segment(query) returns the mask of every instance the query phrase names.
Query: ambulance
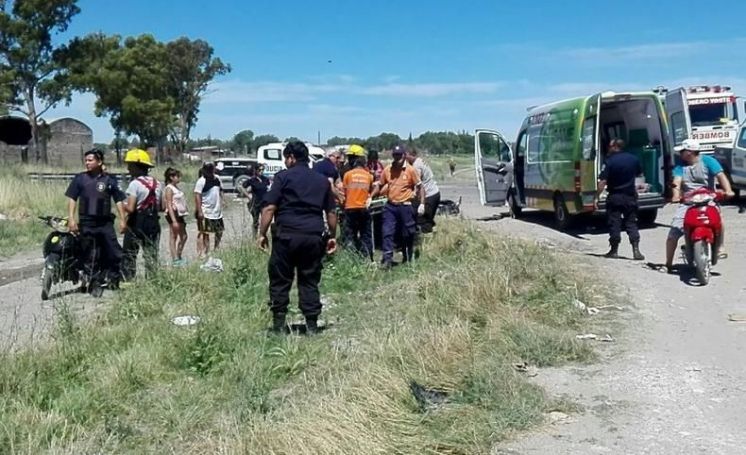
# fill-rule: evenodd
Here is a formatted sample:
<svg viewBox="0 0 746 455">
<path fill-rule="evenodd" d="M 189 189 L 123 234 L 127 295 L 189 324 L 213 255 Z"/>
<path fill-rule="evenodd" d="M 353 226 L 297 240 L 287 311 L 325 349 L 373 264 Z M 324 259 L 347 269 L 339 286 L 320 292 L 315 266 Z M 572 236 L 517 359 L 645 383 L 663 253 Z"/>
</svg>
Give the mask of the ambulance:
<svg viewBox="0 0 746 455">
<path fill-rule="evenodd" d="M 701 86 L 683 87 L 669 91 L 663 87 L 656 88 L 656 92 L 665 99 L 665 103 L 671 134 L 672 146 L 680 145 L 684 139 L 690 138 L 699 141 L 705 153 L 712 153 L 716 147 L 732 147 L 735 139 L 740 121 L 737 106 L 737 98 L 730 87 L 718 85 L 699 85 Z"/>
<path fill-rule="evenodd" d="M 597 211 L 594 203 L 598 178 L 608 153 L 608 145 L 611 139 L 623 139 L 626 143 L 625 149 L 639 158 L 643 168 L 643 174 L 636 183 L 638 192 L 639 218 L 643 224 L 651 224 L 655 221 L 658 209 L 664 205 L 672 175 L 671 149 L 665 111 L 657 94 L 651 92 L 604 92 L 530 108 L 517 135 L 514 148 L 498 130 L 480 129 L 475 131 L 475 168 L 481 203 L 490 206 L 508 205 L 513 216 L 520 217 L 523 207 L 553 212 L 557 229 L 565 230 L 575 215 Z M 605 199 L 598 203 L 598 210 L 605 211 Z"/>
</svg>

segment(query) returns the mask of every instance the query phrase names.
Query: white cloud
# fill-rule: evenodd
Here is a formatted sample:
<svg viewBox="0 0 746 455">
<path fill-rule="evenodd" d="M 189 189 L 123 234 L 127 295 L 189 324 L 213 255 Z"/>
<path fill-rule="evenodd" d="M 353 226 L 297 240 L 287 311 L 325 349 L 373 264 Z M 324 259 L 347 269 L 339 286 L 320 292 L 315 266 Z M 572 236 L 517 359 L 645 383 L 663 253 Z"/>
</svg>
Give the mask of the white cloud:
<svg viewBox="0 0 746 455">
<path fill-rule="evenodd" d="M 663 59 L 668 60 L 706 55 L 711 58 L 719 53 L 724 57 L 732 53 L 732 49 L 737 49 L 746 45 L 746 37 L 713 41 L 674 42 L 660 43 L 650 43 L 626 46 L 590 47 L 562 49 L 554 54 L 558 58 L 578 61 L 591 62 L 598 64 L 606 64 L 638 61 L 643 62 L 655 62 Z"/>
<path fill-rule="evenodd" d="M 430 98 L 471 94 L 487 94 L 494 93 L 507 84 L 503 82 L 469 82 L 435 83 L 395 83 L 391 82 L 375 85 L 360 85 L 351 83 L 355 79 L 350 76 L 343 76 L 336 81 L 318 82 L 314 83 L 302 82 L 254 81 L 233 80 L 213 83 L 205 100 L 205 104 L 225 104 L 275 102 L 308 102 L 317 100 L 323 95 L 330 94 L 376 96 L 415 97 Z"/>
<path fill-rule="evenodd" d="M 413 83 L 409 84 L 399 83 L 389 83 L 381 85 L 366 87 L 360 89 L 360 93 L 366 95 L 381 96 L 379 95 L 392 96 L 427 97 L 438 97 L 462 94 L 485 94 L 494 93 L 506 85 L 501 82 L 457 82 L 455 83 Z"/>
</svg>

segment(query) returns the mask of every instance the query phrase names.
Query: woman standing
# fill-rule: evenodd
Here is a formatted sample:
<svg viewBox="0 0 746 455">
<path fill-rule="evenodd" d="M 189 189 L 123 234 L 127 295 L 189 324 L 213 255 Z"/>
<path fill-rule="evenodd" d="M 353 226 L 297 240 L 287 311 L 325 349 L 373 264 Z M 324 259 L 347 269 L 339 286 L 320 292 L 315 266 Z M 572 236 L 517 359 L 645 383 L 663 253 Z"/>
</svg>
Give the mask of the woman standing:
<svg viewBox="0 0 746 455">
<path fill-rule="evenodd" d="M 185 194 L 178 186 L 180 182 L 181 175 L 180 171 L 170 167 L 165 171 L 164 178 L 166 184 L 164 196 L 166 217 L 171 233 L 169 243 L 171 257 L 173 266 L 184 266 L 185 262 L 182 256 L 185 245 L 188 237 L 185 218 L 188 213 Z"/>
</svg>

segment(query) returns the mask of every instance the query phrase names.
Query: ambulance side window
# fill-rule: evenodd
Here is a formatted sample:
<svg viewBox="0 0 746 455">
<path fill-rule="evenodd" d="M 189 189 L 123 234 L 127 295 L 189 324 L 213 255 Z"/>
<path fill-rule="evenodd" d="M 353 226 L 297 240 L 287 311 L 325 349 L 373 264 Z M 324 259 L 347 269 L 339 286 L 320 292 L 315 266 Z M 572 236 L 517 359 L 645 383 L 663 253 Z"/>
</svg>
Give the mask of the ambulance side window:
<svg viewBox="0 0 746 455">
<path fill-rule="evenodd" d="M 516 150 L 516 156 L 525 159 L 526 150 L 528 137 L 525 130 L 520 133 L 520 137 L 517 143 Z"/>
<path fill-rule="evenodd" d="M 687 137 L 686 136 L 685 117 L 683 112 L 677 112 L 671 115 L 671 126 L 673 133 L 674 145 L 678 145 L 682 143 Z"/>
<path fill-rule="evenodd" d="M 538 163 L 540 160 L 540 150 L 541 144 L 542 135 L 541 137 L 542 125 L 540 124 L 529 126 L 528 133 L 527 158 L 527 163 Z"/>
<path fill-rule="evenodd" d="M 594 116 L 585 119 L 582 130 L 582 156 L 584 160 L 591 160 L 595 159 L 595 137 L 596 117 Z"/>
</svg>

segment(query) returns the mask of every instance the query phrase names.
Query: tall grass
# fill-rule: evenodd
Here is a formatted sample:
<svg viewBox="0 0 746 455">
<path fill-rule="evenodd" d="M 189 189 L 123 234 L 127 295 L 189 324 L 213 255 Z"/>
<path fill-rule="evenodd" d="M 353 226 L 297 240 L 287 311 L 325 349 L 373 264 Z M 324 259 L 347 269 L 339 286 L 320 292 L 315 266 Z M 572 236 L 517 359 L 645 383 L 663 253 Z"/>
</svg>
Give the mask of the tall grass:
<svg viewBox="0 0 746 455">
<path fill-rule="evenodd" d="M 586 323 L 571 303 L 575 297 L 593 305 L 595 291 L 585 288 L 571 265 L 536 246 L 494 239 L 461 222 L 441 222 L 436 236 L 425 242 L 423 258 L 412 267 L 398 267 L 386 274 L 350 255 L 340 253 L 325 268 L 322 289 L 327 304 L 322 315 L 329 328 L 317 337 L 267 337 L 266 256 L 250 246 L 224 253 L 225 273 L 212 274 L 194 269 L 164 271 L 151 281 L 123 291 L 108 310 L 93 322 L 64 317 L 53 344 L 32 351 L 0 354 L 0 453 L 92 453 L 421 454 L 488 453 L 493 442 L 537 423 L 553 403 L 511 367 L 514 362 L 552 365 L 593 359 L 593 352 L 572 335 Z M 426 407 L 410 393 L 411 382 L 447 393 L 446 403 Z M 170 317 L 185 314 L 200 315 L 202 322 L 192 329 L 170 325 Z"/>
<path fill-rule="evenodd" d="M 50 215 L 67 216 L 67 201 L 64 194 L 70 182 L 50 181 L 33 181 L 28 176 L 28 172 L 49 172 L 68 173 L 81 172 L 83 168 L 59 168 L 17 165 L 0 169 L 0 213 L 6 216 L 8 220 L 0 220 L 0 257 L 11 255 L 40 245 L 49 229 L 37 220 L 37 216 Z M 197 180 L 197 168 L 194 164 L 173 165 L 181 170 L 183 185 L 190 185 Z M 150 174 L 162 181 L 166 166 L 158 166 Z M 112 166 L 109 171 L 113 173 L 127 172 L 125 169 Z M 125 186 L 126 182 L 120 186 Z"/>
</svg>

